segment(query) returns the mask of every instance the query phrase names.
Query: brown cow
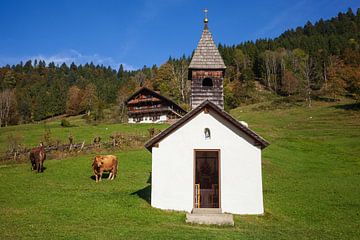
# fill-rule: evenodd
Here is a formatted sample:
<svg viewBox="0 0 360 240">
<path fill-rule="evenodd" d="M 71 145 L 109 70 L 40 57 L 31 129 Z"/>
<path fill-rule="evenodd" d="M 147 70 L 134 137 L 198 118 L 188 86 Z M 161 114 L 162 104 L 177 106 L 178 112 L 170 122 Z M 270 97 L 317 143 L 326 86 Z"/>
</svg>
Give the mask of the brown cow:
<svg viewBox="0 0 360 240">
<path fill-rule="evenodd" d="M 30 158 L 32 166 L 32 170 L 36 170 L 36 172 L 43 172 L 43 162 L 44 162 L 46 158 L 46 154 L 45 149 L 43 143 L 40 143 L 40 147 L 33 148 L 30 152 Z"/>
<path fill-rule="evenodd" d="M 102 156 L 96 156 L 92 164 L 93 170 L 96 180 L 96 182 L 101 181 L 102 175 L 104 171 L 109 171 L 110 173 L 108 178 L 109 180 L 113 180 L 116 177 L 118 168 L 118 161 L 116 156 L 112 155 L 104 155 Z"/>
</svg>

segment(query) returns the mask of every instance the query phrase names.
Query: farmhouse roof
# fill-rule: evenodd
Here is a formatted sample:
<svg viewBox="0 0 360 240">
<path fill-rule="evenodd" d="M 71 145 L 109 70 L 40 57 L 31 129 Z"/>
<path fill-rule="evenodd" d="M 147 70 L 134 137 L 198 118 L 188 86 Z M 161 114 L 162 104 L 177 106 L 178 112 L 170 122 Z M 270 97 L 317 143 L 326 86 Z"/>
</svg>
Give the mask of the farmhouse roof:
<svg viewBox="0 0 360 240">
<path fill-rule="evenodd" d="M 189 69 L 226 69 L 226 67 L 222 58 L 213 40 L 212 35 L 209 30 L 207 26 L 207 20 L 206 20 L 204 29 L 201 37 L 197 47 L 192 58 L 191 62 L 189 66 Z"/>
<path fill-rule="evenodd" d="M 153 146 L 185 124 L 205 109 L 211 109 L 217 113 L 222 117 L 228 122 L 247 135 L 251 138 L 255 140 L 255 145 L 260 146 L 262 150 L 270 144 L 268 142 L 249 128 L 245 126 L 231 116 L 215 104 L 208 100 L 206 100 L 184 116 L 168 128 L 163 131 L 145 143 L 145 147 L 151 152 Z"/>
<path fill-rule="evenodd" d="M 142 87 L 134 93 L 129 97 L 128 98 L 125 102 L 127 104 L 139 94 L 142 93 L 149 94 L 152 96 L 161 100 L 163 100 L 169 103 L 169 105 L 171 105 L 179 110 L 184 114 L 188 113 L 186 111 L 173 101 L 170 99 L 154 91 L 149 89 L 150 88 Z"/>
</svg>

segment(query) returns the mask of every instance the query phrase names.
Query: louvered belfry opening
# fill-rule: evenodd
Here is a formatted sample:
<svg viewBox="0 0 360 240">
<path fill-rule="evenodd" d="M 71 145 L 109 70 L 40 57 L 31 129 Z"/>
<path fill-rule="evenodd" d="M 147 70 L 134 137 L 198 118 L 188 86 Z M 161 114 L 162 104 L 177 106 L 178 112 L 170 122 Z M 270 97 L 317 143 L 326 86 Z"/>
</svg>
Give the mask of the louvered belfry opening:
<svg viewBox="0 0 360 240">
<path fill-rule="evenodd" d="M 199 105 L 206 100 L 210 100 L 222 109 L 223 109 L 224 105 L 223 94 L 223 80 L 226 67 L 222 58 L 214 42 L 211 34 L 207 25 L 207 21 L 206 19 L 203 32 L 197 47 L 192 58 L 191 62 L 189 66 L 189 80 L 191 80 L 191 105 L 192 109 Z"/>
<path fill-rule="evenodd" d="M 202 82 L 202 86 L 205 87 L 213 87 L 213 82 L 211 78 L 204 78 Z"/>
</svg>

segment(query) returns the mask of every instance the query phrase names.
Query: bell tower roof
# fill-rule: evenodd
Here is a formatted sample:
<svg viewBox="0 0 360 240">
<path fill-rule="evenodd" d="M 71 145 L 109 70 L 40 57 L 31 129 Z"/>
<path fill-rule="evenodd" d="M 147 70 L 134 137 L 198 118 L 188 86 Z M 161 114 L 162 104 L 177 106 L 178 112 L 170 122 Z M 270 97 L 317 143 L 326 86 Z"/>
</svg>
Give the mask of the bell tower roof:
<svg viewBox="0 0 360 240">
<path fill-rule="evenodd" d="M 207 10 L 205 10 L 204 28 L 200 40 L 192 58 L 191 62 L 188 69 L 227 69 L 222 58 L 213 40 L 212 35 L 208 28 L 208 23 Z"/>
</svg>

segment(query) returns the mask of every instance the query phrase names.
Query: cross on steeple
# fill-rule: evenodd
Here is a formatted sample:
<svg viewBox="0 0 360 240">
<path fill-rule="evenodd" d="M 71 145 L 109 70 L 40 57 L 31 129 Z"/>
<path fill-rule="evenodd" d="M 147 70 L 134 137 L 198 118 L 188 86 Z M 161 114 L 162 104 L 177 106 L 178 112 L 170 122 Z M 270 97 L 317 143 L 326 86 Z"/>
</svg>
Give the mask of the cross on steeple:
<svg viewBox="0 0 360 240">
<path fill-rule="evenodd" d="M 204 11 L 205 18 L 204 19 L 204 24 L 205 24 L 204 28 L 207 29 L 208 29 L 208 9 L 205 8 Z"/>
</svg>

